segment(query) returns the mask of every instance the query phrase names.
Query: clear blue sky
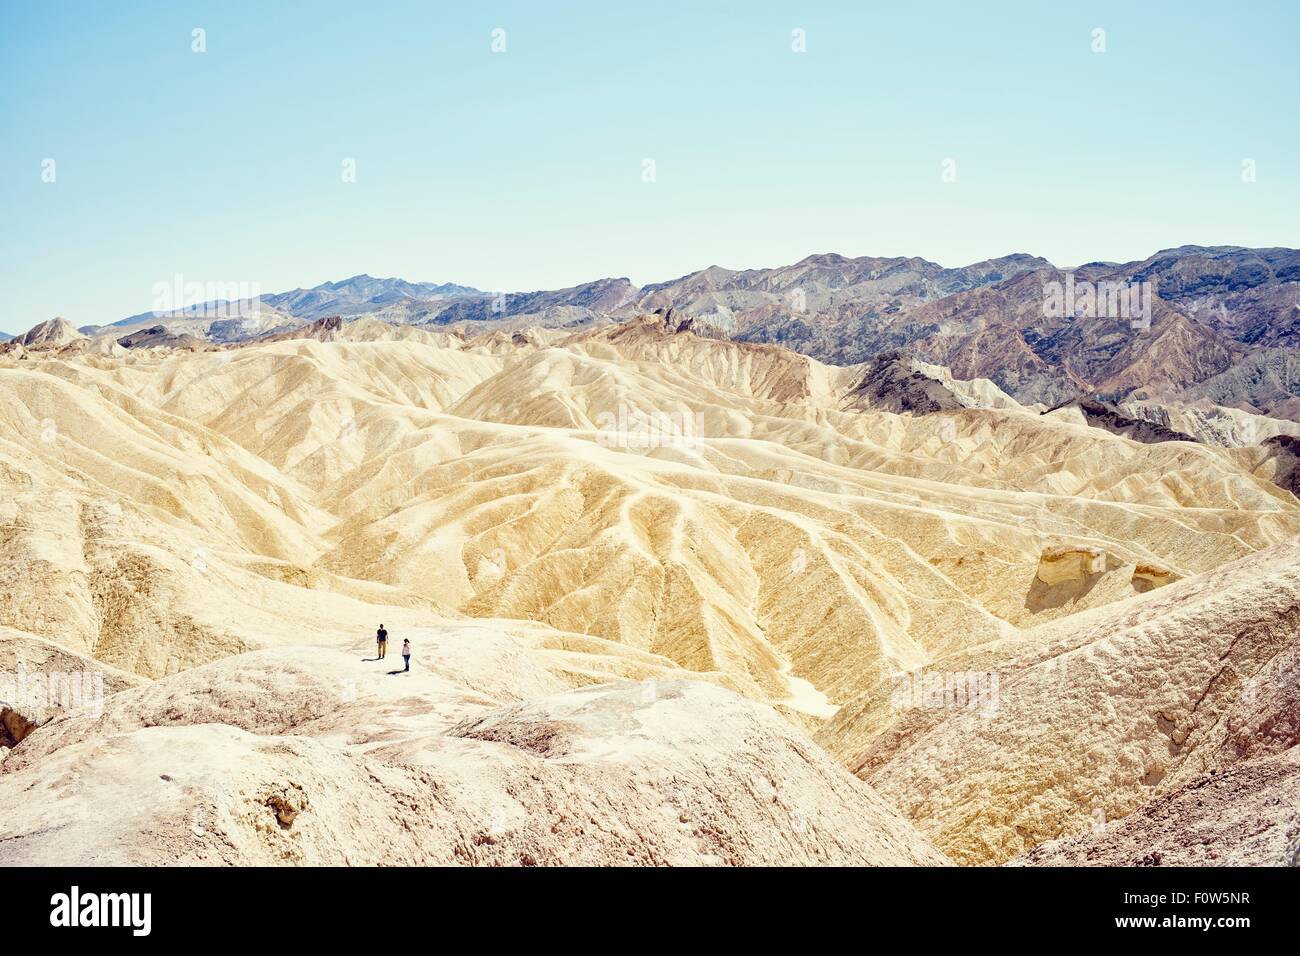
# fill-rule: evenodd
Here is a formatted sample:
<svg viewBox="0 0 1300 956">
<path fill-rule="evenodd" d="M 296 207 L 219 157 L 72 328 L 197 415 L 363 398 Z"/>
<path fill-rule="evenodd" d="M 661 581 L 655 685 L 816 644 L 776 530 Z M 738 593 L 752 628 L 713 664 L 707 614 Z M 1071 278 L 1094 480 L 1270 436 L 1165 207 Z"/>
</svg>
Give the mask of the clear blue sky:
<svg viewBox="0 0 1300 956">
<path fill-rule="evenodd" d="M 1020 250 L 1066 265 L 1094 259 L 1130 260 L 1179 243 L 1300 246 L 1299 2 L 700 3 L 158 2 L 0 2 L 0 329 L 14 333 L 57 313 L 82 326 L 150 309 L 153 285 L 181 273 L 188 282 L 256 282 L 269 293 L 362 273 L 517 290 L 560 287 L 607 275 L 656 282 L 714 263 L 736 268 L 786 264 L 813 252 L 922 256 L 950 266 Z M 192 28 L 206 29 L 207 53 L 191 53 Z M 807 53 L 791 52 L 792 29 L 806 30 Z M 505 29 L 506 53 L 491 53 L 491 30 Z M 1257 182 L 1241 182 L 1242 159 L 1256 160 Z M 356 159 L 357 182 L 342 183 L 343 159 Z M 1106 30 L 1106 53 L 1091 52 L 1095 27 Z M 957 182 L 942 182 L 941 162 L 956 160 Z M 40 181 L 44 159 L 55 159 L 56 182 Z M 641 181 L 645 158 L 655 160 L 657 182 Z"/>
</svg>

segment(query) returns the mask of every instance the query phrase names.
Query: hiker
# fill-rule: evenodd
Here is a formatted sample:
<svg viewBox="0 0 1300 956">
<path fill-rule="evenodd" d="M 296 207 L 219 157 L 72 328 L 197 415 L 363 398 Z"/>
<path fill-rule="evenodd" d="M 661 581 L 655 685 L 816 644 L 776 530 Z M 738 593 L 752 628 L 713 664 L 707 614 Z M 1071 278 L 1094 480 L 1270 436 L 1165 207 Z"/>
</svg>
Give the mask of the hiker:
<svg viewBox="0 0 1300 956">
<path fill-rule="evenodd" d="M 379 659 L 383 659 L 386 655 L 388 633 L 384 628 L 383 624 L 381 623 L 377 632 L 376 638 L 377 644 L 377 655 Z"/>
<path fill-rule="evenodd" d="M 411 653 L 411 647 L 409 639 L 404 639 L 402 654 L 404 661 L 404 671 L 409 672 L 409 665 Z"/>
</svg>

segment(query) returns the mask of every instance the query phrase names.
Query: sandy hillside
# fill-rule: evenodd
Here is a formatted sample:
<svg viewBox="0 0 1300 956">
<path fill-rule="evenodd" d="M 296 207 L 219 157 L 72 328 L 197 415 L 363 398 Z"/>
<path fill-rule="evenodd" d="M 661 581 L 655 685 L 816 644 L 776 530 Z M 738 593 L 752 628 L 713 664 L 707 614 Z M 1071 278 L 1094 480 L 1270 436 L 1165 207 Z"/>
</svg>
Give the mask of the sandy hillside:
<svg viewBox="0 0 1300 956">
<path fill-rule="evenodd" d="M 912 413 L 862 366 L 834 367 L 776 347 L 718 341 L 652 315 L 571 335 L 525 330 L 475 338 L 328 320 L 240 347 L 111 349 L 50 334 L 0 357 L 0 662 L 60 658 L 112 676 L 103 715 L 10 709 L 0 784 L 23 808 L 0 825 L 1 860 L 249 862 L 939 862 L 996 863 L 1086 829 L 1096 809 L 1117 820 L 1227 765 L 1275 759 L 1296 741 L 1267 729 L 1293 718 L 1296 697 L 1283 692 L 1252 725 L 1239 688 L 1295 648 L 1299 500 L 1275 483 L 1252 450 L 1188 441 L 1145 444 L 1060 414 L 1021 407 L 986 380 L 966 382 L 919 362 L 898 381 L 944 399 L 933 413 Z M 901 675 L 963 669 L 999 673 L 998 715 L 900 710 L 889 701 Z M 396 638 L 386 663 L 362 661 L 380 621 Z M 403 636 L 418 646 L 413 675 L 386 674 Z M 1056 660 L 1091 662 L 1063 691 Z M 484 827 L 503 804 L 508 829 Z M 15 795 L 42 787 L 39 805 Z"/>
<path fill-rule="evenodd" d="M 1209 776 L 1237 773 L 1241 795 L 1253 797 L 1250 783 L 1270 779 L 1280 793 L 1291 792 L 1271 822 L 1244 807 L 1232 823 L 1258 833 L 1278 827 L 1263 859 L 1238 853 L 1238 862 L 1287 863 L 1300 846 L 1300 768 L 1287 759 L 1255 778 L 1245 768 L 1272 761 L 1300 743 L 1300 564 L 1294 542 L 1243 559 L 1197 577 L 1087 615 L 1066 628 L 1059 623 L 1016 639 L 949 658 L 936 673 L 997 674 L 996 707 L 943 708 L 878 686 L 842 709 L 818 738 L 911 819 L 945 852 L 964 863 L 998 863 L 1048 840 L 1106 830 L 1153 801 L 1200 787 Z M 1226 860 L 1235 856 L 1232 845 L 1214 847 Z M 1228 811 L 1220 806 L 1221 824 L 1229 829 Z"/>
<path fill-rule="evenodd" d="M 493 628 L 411 631 L 437 665 L 396 679 L 383 667 L 357 668 L 358 653 L 311 646 L 243 654 L 111 696 L 103 716 L 69 715 L 43 726 L 8 757 L 0 774 L 0 796 L 8 807 L 0 860 L 8 864 L 523 864 L 801 864 L 936 865 L 947 861 L 898 814 L 770 709 L 697 681 L 628 682 L 570 690 Z"/>
</svg>

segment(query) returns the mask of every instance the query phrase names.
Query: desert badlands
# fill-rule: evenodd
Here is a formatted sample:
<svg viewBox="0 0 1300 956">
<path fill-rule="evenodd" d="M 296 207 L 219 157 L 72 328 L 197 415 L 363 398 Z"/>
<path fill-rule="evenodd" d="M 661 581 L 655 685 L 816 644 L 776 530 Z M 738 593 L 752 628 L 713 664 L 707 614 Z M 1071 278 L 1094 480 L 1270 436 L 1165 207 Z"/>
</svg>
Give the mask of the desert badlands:
<svg viewBox="0 0 1300 956">
<path fill-rule="evenodd" d="M 1300 854 L 1300 508 L 1277 443 L 1147 439 L 1108 405 L 1023 403 L 990 382 L 895 354 L 838 366 L 781 347 L 716 338 L 663 310 L 577 331 L 521 328 L 468 336 L 365 319 L 319 322 L 247 342 L 120 341 L 51 322 L 0 351 L 0 864 L 466 864 L 1297 865 Z M 1220 408 L 1213 415 L 1269 438 L 1300 433 L 1294 422 Z M 374 660 L 379 624 L 392 634 L 388 658 Z M 409 674 L 393 663 L 405 638 L 414 650 Z"/>
</svg>

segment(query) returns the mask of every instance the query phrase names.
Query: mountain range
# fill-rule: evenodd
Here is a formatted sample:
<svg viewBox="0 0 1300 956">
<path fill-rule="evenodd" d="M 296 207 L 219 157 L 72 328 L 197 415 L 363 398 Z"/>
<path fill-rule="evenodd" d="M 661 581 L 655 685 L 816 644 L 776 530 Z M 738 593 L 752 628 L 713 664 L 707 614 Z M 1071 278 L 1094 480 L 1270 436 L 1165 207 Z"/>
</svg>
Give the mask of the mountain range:
<svg viewBox="0 0 1300 956">
<path fill-rule="evenodd" d="M 790 266 L 736 271 L 714 265 L 672 280 L 639 287 L 626 278 L 606 278 L 563 289 L 523 292 L 487 292 L 462 285 L 360 276 L 260 298 L 256 314 L 212 318 L 213 303 L 167 314 L 145 313 L 105 326 L 82 327 L 89 336 L 123 336 L 156 329 L 213 343 L 243 342 L 291 330 L 325 317 L 360 318 L 471 334 L 489 329 L 557 328 L 573 330 L 657 312 L 694 320 L 696 332 L 746 342 L 782 345 L 827 363 L 846 366 L 898 351 L 949 369 L 961 379 L 987 378 L 1018 401 L 1050 407 L 1082 397 L 1207 403 L 1300 420 L 1300 250 L 1183 246 L 1128 263 L 1094 262 L 1066 270 L 1038 257 L 1019 253 L 951 269 L 923 259 L 812 255 Z M 1099 308 L 1051 315 L 1051 289 L 1067 286 L 1104 288 L 1108 282 L 1134 288 L 1149 282 L 1148 322 L 1141 324 Z M 156 332 L 134 342 L 158 340 Z"/>
</svg>

